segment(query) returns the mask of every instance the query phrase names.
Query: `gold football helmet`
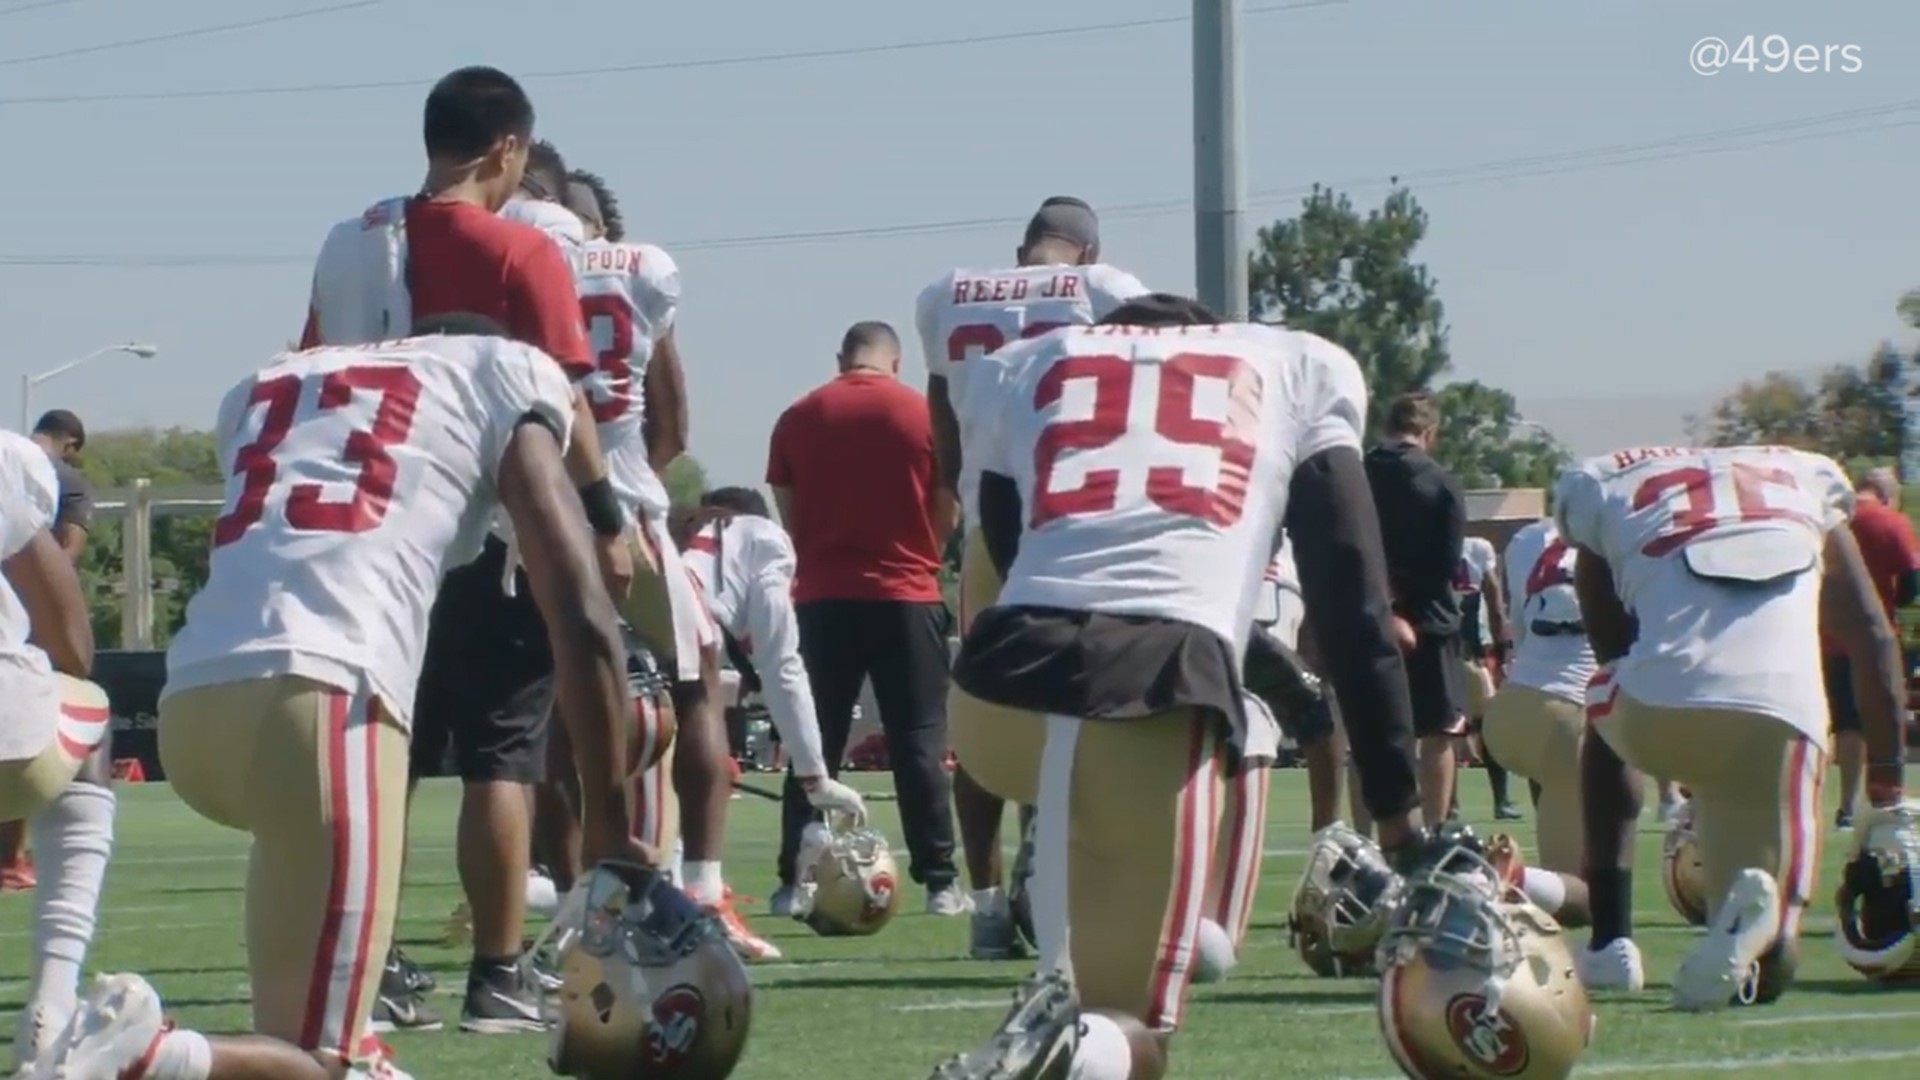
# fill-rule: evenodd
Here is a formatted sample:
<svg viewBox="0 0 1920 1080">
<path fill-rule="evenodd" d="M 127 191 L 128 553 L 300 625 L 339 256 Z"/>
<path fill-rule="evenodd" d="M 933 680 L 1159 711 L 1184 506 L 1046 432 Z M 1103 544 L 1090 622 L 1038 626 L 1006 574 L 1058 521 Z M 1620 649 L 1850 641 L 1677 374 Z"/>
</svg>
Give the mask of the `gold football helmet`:
<svg viewBox="0 0 1920 1080">
<path fill-rule="evenodd" d="M 1692 802 L 1681 804 L 1673 818 L 1664 839 L 1662 880 L 1670 903 L 1686 922 L 1693 926 L 1706 926 L 1708 914 L 1708 901 L 1705 871 L 1694 826 L 1694 811 Z"/>
<path fill-rule="evenodd" d="M 720 924 L 654 869 L 630 863 L 603 861 L 567 898 L 553 927 L 532 952 L 556 949 L 561 986 L 557 994 L 558 1021 L 550 1037 L 549 1064 L 556 1074 L 586 1080 L 713 1080 L 731 1075 L 745 1047 L 752 1014 L 752 994 L 745 969 Z"/>
<path fill-rule="evenodd" d="M 797 862 L 800 868 L 800 905 L 795 915 L 821 936 L 869 936 L 883 929 L 898 911 L 900 876 L 885 837 L 872 828 L 841 828 L 817 823 L 809 825 L 803 835 L 801 852 Z"/>
<path fill-rule="evenodd" d="M 1375 953 L 1400 881 L 1372 841 L 1338 821 L 1314 835 L 1304 872 L 1292 899 L 1288 939 L 1303 960 L 1320 977 L 1368 976 L 1374 972 Z"/>
<path fill-rule="evenodd" d="M 1920 818 L 1912 805 L 1868 811 L 1855 825 L 1853 850 L 1844 868 L 1836 898 L 1836 945 L 1844 961 L 1857 972 L 1877 981 L 1898 982 L 1920 979 L 1920 896 Z"/>
<path fill-rule="evenodd" d="M 629 745 L 629 775 L 638 775 L 650 769 L 662 759 L 677 734 L 677 717 L 671 694 L 671 678 L 648 647 L 632 631 L 625 634 L 628 651 L 627 675 L 635 716 L 634 736 Z"/>
<path fill-rule="evenodd" d="M 1382 939 L 1377 963 L 1382 975 L 1377 997 L 1380 1022 L 1389 1050 L 1405 1074 L 1418 1080 L 1441 1077 L 1555 1079 L 1567 1077 L 1590 1042 L 1594 1019 L 1558 922 L 1500 883 L 1497 873 L 1475 850 L 1458 846 L 1431 867 L 1409 877 Z"/>
</svg>

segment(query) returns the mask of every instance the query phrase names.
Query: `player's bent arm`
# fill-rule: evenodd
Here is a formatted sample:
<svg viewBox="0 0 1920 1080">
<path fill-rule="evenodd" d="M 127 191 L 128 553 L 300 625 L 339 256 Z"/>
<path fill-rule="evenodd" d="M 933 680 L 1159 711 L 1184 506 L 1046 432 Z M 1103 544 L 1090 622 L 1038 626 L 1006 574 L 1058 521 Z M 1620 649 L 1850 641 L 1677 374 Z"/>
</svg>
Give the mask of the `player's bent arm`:
<svg viewBox="0 0 1920 1080">
<path fill-rule="evenodd" d="M 1350 446 L 1337 446 L 1313 455 L 1300 465 L 1291 480 L 1287 520 L 1306 610 L 1311 613 L 1325 675 L 1332 682 L 1346 719 L 1349 740 L 1367 809 L 1383 824 L 1383 847 L 1400 840 L 1387 835 L 1386 825 L 1405 819 L 1419 804 L 1413 749 L 1413 714 L 1402 653 L 1390 623 L 1392 616 L 1379 522 L 1361 455 Z"/>
<path fill-rule="evenodd" d="M 589 400 L 584 390 L 576 384 L 574 391 L 572 436 L 564 455 L 566 475 L 576 488 L 584 488 L 607 479 L 608 474 Z"/>
<path fill-rule="evenodd" d="M 1483 597 L 1482 606 L 1496 650 L 1514 641 L 1516 636 L 1509 621 L 1505 588 L 1500 576 L 1500 568 L 1497 563 L 1487 571 L 1482 583 Z"/>
<path fill-rule="evenodd" d="M 534 599 L 546 622 L 554 664 L 555 691 L 579 769 L 585 825 L 610 841 L 629 821 L 624 789 L 626 754 L 621 721 L 629 709 L 624 652 L 612 603 L 599 581 L 592 540 L 567 491 L 557 437 L 544 424 L 528 422 L 517 428 L 499 467 L 500 501 L 508 513 Z"/>
<path fill-rule="evenodd" d="M 1898 803 L 1904 762 L 1905 681 L 1898 638 L 1881 604 L 1870 573 L 1851 530 L 1842 526 L 1827 533 L 1821 589 L 1821 629 L 1844 649 L 1848 658 L 1868 749 L 1869 797 L 1877 807 Z"/>
<path fill-rule="evenodd" d="M 926 395 L 930 411 L 939 485 L 947 491 L 957 493 L 962 466 L 962 448 L 958 422 L 949 395 L 947 377 L 931 373 L 928 377 Z"/>
<path fill-rule="evenodd" d="M 94 641 L 87 602 L 72 560 L 54 539 L 50 531 L 42 529 L 20 550 L 0 565 L 0 571 L 20 599 L 29 619 L 31 642 L 45 652 L 55 670 L 76 678 L 89 679 L 94 657 Z"/>
<path fill-rule="evenodd" d="M 656 473 L 661 473 L 687 450 L 689 444 L 690 416 L 682 361 L 678 353 L 676 328 L 670 328 L 654 347 L 644 379 L 644 429 L 650 464 Z"/>
<path fill-rule="evenodd" d="M 794 775 L 803 781 L 828 776 L 820 731 L 807 672 L 800 653 L 797 619 L 790 597 L 791 581 L 782 575 L 762 573 L 751 580 L 746 591 L 744 615 L 770 719 L 791 756 Z"/>
<path fill-rule="evenodd" d="M 89 534 L 86 528 L 72 523 L 55 525 L 56 542 L 65 555 L 77 566 L 84 554 Z"/>
<path fill-rule="evenodd" d="M 1607 561 L 1589 548 L 1577 545 L 1574 584 L 1582 618 L 1596 662 L 1601 665 L 1610 664 L 1628 654 L 1637 636 L 1637 622 L 1625 608 L 1615 589 L 1613 573 Z"/>
</svg>

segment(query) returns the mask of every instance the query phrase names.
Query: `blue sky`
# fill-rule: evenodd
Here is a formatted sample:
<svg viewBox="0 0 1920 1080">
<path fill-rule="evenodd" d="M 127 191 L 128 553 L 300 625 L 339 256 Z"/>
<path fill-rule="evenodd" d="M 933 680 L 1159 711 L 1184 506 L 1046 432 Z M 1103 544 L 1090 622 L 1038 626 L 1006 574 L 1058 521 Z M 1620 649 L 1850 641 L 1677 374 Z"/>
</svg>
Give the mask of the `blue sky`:
<svg viewBox="0 0 1920 1080">
<path fill-rule="evenodd" d="M 0 0 L 0 131 L 14 152 L 0 182 L 10 221 L 0 233 L 0 416 L 13 417 L 15 381 L 113 340 L 153 340 L 165 353 L 151 362 L 106 357 L 35 391 L 35 407 L 73 406 L 97 426 L 207 424 L 223 389 L 298 333 L 312 254 L 329 223 L 418 184 L 420 100 L 435 77 L 463 63 L 492 63 L 524 78 L 539 111 L 539 133 L 614 183 L 636 238 L 661 242 L 681 263 L 686 294 L 681 333 L 693 400 L 694 449 L 716 481 L 759 481 L 772 418 L 831 372 L 834 344 L 848 322 L 877 316 L 907 330 L 917 288 L 951 266 L 1006 263 L 1025 215 L 1047 194 L 1078 193 L 1106 209 L 1106 254 L 1160 288 L 1192 288 L 1190 34 L 1185 22 L 920 48 L 884 46 L 1173 18 L 1191 10 L 1178 0 L 773 3 L 757 0 L 651 5 L 592 0 L 546 5 L 410 0 Z M 1892 305 L 1920 276 L 1912 209 L 1920 172 L 1920 6 L 1903 0 L 1611 0 L 1603 3 L 1355 1 L 1276 11 L 1287 0 L 1246 0 L 1247 167 L 1255 223 L 1290 214 L 1314 180 L 1376 201 L 1392 175 L 1406 178 L 1434 218 L 1424 253 L 1449 311 L 1456 374 L 1502 385 L 1581 450 L 1678 434 L 1679 415 L 1745 376 L 1863 358 L 1878 340 L 1904 337 Z M 1748 33 L 1801 45 L 1858 44 L 1862 71 L 1692 74 L 1687 51 L 1704 34 L 1736 44 Z M 855 55 L 716 63 L 711 60 L 870 47 Z"/>
</svg>

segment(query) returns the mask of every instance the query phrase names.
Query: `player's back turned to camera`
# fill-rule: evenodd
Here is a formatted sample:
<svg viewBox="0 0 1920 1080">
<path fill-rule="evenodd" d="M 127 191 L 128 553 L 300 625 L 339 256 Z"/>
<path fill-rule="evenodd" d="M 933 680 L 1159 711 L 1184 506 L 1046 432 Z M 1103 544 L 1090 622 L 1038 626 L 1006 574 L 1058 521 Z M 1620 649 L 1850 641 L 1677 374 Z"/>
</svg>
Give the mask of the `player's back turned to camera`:
<svg viewBox="0 0 1920 1080">
<path fill-rule="evenodd" d="M 611 602 L 597 580 L 589 533 L 570 499 L 561 457 L 572 415 L 572 389 L 555 361 L 477 316 L 450 316 L 418 325 L 450 334 L 284 354 L 226 394 L 215 428 L 221 459 L 232 467 L 225 506 L 214 525 L 209 574 L 170 650 L 159 719 L 160 753 L 177 794 L 201 816 L 251 834 L 247 935 L 255 1038 L 227 1039 L 162 1028 L 159 997 L 137 974 L 103 977 L 57 1050 L 57 1062 L 73 1080 L 404 1077 L 367 1027 L 394 924 L 405 817 L 409 728 L 431 606 L 442 572 L 476 552 L 497 509 L 509 516 L 535 598 L 550 614 L 559 698 L 567 704 L 589 809 L 584 828 L 590 858 L 645 858 L 628 839 L 621 782 L 617 720 L 627 709 L 622 652 Z"/>
<path fill-rule="evenodd" d="M 1585 740 L 1582 778 L 1594 936 L 1582 963 L 1590 985 L 1637 986 L 1643 978 L 1631 933 L 1631 849 L 1639 792 L 1627 766 L 1689 786 L 1708 895 L 1708 932 L 1689 953 L 1672 983 L 1675 1006 L 1696 1012 L 1771 1001 L 1790 985 L 1795 968 L 1801 917 L 1814 892 L 1819 846 L 1819 792 L 1827 755 L 1828 712 L 1821 675 L 1819 634 L 1824 630 L 1845 649 L 1854 668 L 1872 764 L 1868 794 L 1876 808 L 1899 805 L 1905 689 L 1896 640 L 1847 523 L 1854 502 L 1850 483 L 1837 464 L 1815 453 L 1765 446 L 1703 449 L 1638 447 L 1595 458 L 1567 471 L 1555 489 L 1554 512 L 1563 538 L 1579 549 L 1573 574 L 1582 620 L 1600 667 L 1587 694 L 1587 722 L 1602 738 Z"/>
</svg>

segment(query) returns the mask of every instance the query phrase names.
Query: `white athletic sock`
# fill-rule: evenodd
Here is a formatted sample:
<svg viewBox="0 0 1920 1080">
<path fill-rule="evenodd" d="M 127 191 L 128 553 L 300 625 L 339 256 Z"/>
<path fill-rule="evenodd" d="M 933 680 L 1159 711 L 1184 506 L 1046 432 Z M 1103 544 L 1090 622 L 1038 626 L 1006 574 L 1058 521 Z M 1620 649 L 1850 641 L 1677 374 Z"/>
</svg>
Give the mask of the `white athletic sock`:
<svg viewBox="0 0 1920 1080">
<path fill-rule="evenodd" d="M 196 1032 L 177 1030 L 161 1035 L 150 1066 L 137 1080 L 209 1080 L 212 1069 L 212 1049 L 208 1038 Z"/>
<path fill-rule="evenodd" d="M 1528 866 L 1523 872 L 1521 890 L 1532 903 L 1550 915 L 1556 914 L 1565 903 L 1567 891 L 1565 881 L 1556 873 Z"/>
<path fill-rule="evenodd" d="M 667 872 L 668 881 L 679 887 L 684 881 L 684 841 L 676 836 L 670 857 L 668 861 Z"/>
<path fill-rule="evenodd" d="M 1128 1080 L 1132 1070 L 1132 1052 L 1124 1031 L 1109 1016 L 1087 1013 L 1081 1015 L 1079 1040 L 1068 1075 L 1068 1080 Z"/>
<path fill-rule="evenodd" d="M 684 864 L 684 890 L 697 902 L 717 905 L 724 897 L 725 888 L 720 861 L 715 860 L 688 860 Z"/>
<path fill-rule="evenodd" d="M 39 879 L 34 899 L 35 961 L 28 1007 L 44 1006 L 69 1015 L 77 1004 L 79 980 L 96 927 L 98 909 L 114 835 L 115 797 L 111 790 L 77 780 L 33 818 L 29 826 Z"/>
<path fill-rule="evenodd" d="M 972 890 L 971 897 L 976 911 L 991 915 L 1005 915 L 1009 909 L 1009 900 L 1002 888 L 998 887 Z"/>
</svg>

